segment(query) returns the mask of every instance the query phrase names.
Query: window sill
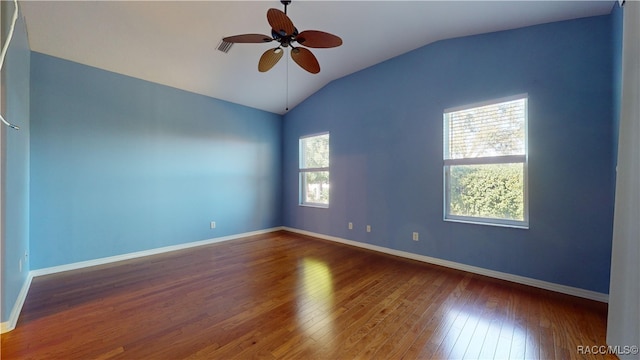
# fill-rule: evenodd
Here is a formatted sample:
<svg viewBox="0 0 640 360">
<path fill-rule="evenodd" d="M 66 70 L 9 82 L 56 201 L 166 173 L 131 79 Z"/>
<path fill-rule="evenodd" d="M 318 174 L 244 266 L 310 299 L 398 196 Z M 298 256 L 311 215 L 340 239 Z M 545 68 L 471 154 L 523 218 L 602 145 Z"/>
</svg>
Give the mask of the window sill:
<svg viewBox="0 0 640 360">
<path fill-rule="evenodd" d="M 518 229 L 527 230 L 529 229 L 529 224 L 527 223 L 518 224 L 516 223 L 511 224 L 511 223 L 488 222 L 482 221 L 478 221 L 471 219 L 463 219 L 447 218 L 442 219 L 446 222 L 462 223 L 466 224 L 481 225 L 487 226 L 502 227 Z"/>
<path fill-rule="evenodd" d="M 302 207 L 319 208 L 323 209 L 322 208 L 326 209 L 330 207 L 329 206 L 328 204 L 311 204 L 307 203 L 305 204 L 300 204 L 298 205 Z"/>
</svg>

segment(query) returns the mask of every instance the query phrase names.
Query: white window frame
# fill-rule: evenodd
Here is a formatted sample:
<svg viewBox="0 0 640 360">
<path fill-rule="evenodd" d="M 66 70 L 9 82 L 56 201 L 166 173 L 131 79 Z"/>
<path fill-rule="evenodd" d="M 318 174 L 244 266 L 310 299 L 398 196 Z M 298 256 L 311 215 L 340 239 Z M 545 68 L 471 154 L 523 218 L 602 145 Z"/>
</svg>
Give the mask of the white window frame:
<svg viewBox="0 0 640 360">
<path fill-rule="evenodd" d="M 329 189 L 329 198 L 327 203 L 309 202 L 305 201 L 306 197 L 305 188 L 303 185 L 303 178 L 305 173 L 310 172 L 316 172 L 325 171 L 329 173 L 329 184 L 330 182 L 330 159 L 329 162 L 329 166 L 325 167 L 309 168 L 302 168 L 303 156 L 303 149 L 302 145 L 304 140 L 309 138 L 327 135 L 329 138 L 329 158 L 331 153 L 330 138 L 330 134 L 327 130 L 327 132 L 316 133 L 302 136 L 299 139 L 299 158 L 298 162 L 299 166 L 299 206 L 311 207 L 320 208 L 329 208 L 331 193 Z"/>
<path fill-rule="evenodd" d="M 444 192 L 443 201 L 443 220 L 445 221 L 509 227 L 525 229 L 529 229 L 528 172 L 528 93 L 505 97 L 447 109 L 443 110 L 443 188 Z M 461 165 L 515 164 L 516 163 L 523 163 L 523 220 L 518 220 L 495 218 L 490 218 L 471 216 L 465 216 L 450 214 L 450 188 L 449 184 L 450 170 L 450 166 Z M 447 159 L 448 155 L 449 122 L 447 115 L 449 113 L 506 102 L 524 99 L 524 147 L 525 153 L 522 155 L 515 155 L 473 158 L 451 159 Z"/>
</svg>

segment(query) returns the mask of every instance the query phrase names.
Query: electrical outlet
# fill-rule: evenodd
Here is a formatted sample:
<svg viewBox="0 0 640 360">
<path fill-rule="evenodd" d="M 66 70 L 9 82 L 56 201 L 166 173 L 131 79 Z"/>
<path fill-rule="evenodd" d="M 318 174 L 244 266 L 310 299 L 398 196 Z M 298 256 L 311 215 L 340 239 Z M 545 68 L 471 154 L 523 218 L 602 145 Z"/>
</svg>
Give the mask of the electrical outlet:
<svg viewBox="0 0 640 360">
<path fill-rule="evenodd" d="M 348 224 L 348 229 L 351 230 L 353 229 L 353 224 L 354 223 L 350 222 Z"/>
<path fill-rule="evenodd" d="M 415 241 L 419 241 L 419 233 L 417 232 L 413 232 L 413 235 L 412 240 Z"/>
<path fill-rule="evenodd" d="M 369 225 L 366 226 L 366 231 L 369 232 L 371 232 L 371 226 Z"/>
<path fill-rule="evenodd" d="M 211 221 L 210 223 L 210 227 L 211 229 L 215 229 L 216 227 L 216 223 L 215 221 Z"/>
</svg>

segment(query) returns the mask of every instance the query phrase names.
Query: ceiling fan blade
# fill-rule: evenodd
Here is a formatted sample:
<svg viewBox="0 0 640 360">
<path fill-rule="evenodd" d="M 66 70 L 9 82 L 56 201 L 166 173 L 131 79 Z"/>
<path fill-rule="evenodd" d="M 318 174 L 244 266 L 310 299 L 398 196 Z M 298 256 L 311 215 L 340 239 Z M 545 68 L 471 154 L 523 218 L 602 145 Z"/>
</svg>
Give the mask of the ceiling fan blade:
<svg viewBox="0 0 640 360">
<path fill-rule="evenodd" d="M 296 41 L 300 44 L 308 47 L 315 48 L 329 48 L 336 47 L 342 45 L 342 39 L 335 35 L 326 32 L 314 30 L 307 30 L 302 32 L 296 36 Z"/>
<path fill-rule="evenodd" d="M 268 22 L 274 31 L 278 34 L 282 36 L 286 36 L 294 34 L 295 29 L 293 23 L 285 13 L 277 9 L 272 8 L 267 11 L 267 18 Z"/>
<path fill-rule="evenodd" d="M 233 43 L 264 43 L 269 42 L 273 40 L 270 36 L 261 34 L 243 34 L 241 35 L 237 35 L 223 38 L 222 40 L 226 42 Z"/>
<path fill-rule="evenodd" d="M 282 48 L 278 47 L 273 49 L 270 49 L 264 52 L 259 61 L 258 66 L 258 70 L 261 72 L 265 72 L 271 69 L 282 57 L 284 52 Z"/>
<path fill-rule="evenodd" d="M 315 74 L 319 73 L 320 69 L 319 63 L 314 55 L 307 48 L 296 47 L 291 49 L 291 56 L 294 61 L 301 67 L 307 71 L 311 73 Z"/>
</svg>

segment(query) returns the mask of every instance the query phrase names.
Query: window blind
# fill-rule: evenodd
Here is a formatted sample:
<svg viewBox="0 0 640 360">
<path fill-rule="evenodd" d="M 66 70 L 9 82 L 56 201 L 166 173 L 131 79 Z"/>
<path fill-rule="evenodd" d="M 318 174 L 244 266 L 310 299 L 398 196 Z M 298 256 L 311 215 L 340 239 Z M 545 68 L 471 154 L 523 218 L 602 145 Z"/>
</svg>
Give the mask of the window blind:
<svg viewBox="0 0 640 360">
<path fill-rule="evenodd" d="M 525 155 L 525 131 L 526 99 L 519 99 L 510 101 L 453 111 L 445 112 L 445 152 L 444 159 L 456 159 L 521 155 Z"/>
</svg>

